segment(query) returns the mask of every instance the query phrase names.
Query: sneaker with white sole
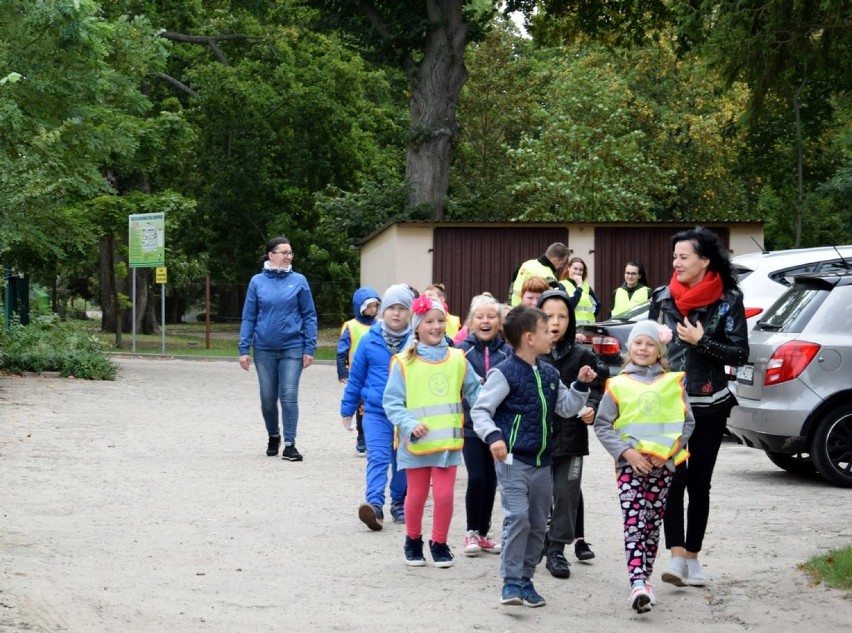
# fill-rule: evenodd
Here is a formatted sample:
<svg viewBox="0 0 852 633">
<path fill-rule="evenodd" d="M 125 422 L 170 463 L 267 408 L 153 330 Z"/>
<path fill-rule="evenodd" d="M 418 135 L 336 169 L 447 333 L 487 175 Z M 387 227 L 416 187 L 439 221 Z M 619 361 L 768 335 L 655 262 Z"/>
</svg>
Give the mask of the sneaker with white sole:
<svg viewBox="0 0 852 633">
<path fill-rule="evenodd" d="M 474 530 L 468 530 L 465 537 L 463 553 L 467 556 L 478 556 L 482 550 L 480 546 L 480 538 L 478 532 Z"/>
<path fill-rule="evenodd" d="M 649 612 L 652 609 L 650 596 L 647 588 L 643 585 L 639 585 L 632 588 L 629 599 L 629 603 L 631 607 L 640 614 Z"/>
<path fill-rule="evenodd" d="M 430 540 L 429 544 L 434 566 L 438 568 L 447 568 L 452 567 L 454 563 L 453 559 L 453 555 L 447 543 L 434 542 Z"/>
<path fill-rule="evenodd" d="M 657 603 L 656 596 L 654 590 L 654 585 L 650 582 L 646 581 L 645 587 L 650 599 L 650 604 L 654 607 Z"/>
<path fill-rule="evenodd" d="M 661 581 L 680 587 L 687 586 L 686 579 L 688 577 L 687 564 L 685 558 L 673 556 L 667 569 L 661 574 Z"/>
<path fill-rule="evenodd" d="M 427 565 L 423 552 L 423 543 L 422 536 L 414 539 L 406 535 L 404 547 L 404 553 L 406 565 L 412 567 L 422 567 Z"/>
<path fill-rule="evenodd" d="M 502 550 L 502 546 L 500 542 L 493 540 L 490 535 L 478 535 L 479 545 L 482 552 L 494 554 L 500 554 Z"/>
<path fill-rule="evenodd" d="M 707 585 L 708 581 L 704 573 L 701 565 L 697 558 L 693 559 L 686 559 L 687 575 L 685 579 L 686 583 L 690 586 L 702 587 Z"/>
</svg>

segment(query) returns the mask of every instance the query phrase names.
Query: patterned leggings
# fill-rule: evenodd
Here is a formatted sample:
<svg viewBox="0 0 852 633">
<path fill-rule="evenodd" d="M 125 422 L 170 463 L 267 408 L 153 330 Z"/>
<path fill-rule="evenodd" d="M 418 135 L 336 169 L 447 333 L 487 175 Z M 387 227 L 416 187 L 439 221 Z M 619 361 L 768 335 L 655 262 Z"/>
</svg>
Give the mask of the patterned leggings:
<svg viewBox="0 0 852 633">
<path fill-rule="evenodd" d="M 673 474 L 666 468 L 656 468 L 646 475 L 637 474 L 631 467 L 626 465 L 617 469 L 618 492 L 623 516 L 625 549 L 625 554 L 630 584 L 638 580 L 645 581 L 651 577 L 660 539 L 660 528 L 664 517 L 667 497 Z"/>
</svg>

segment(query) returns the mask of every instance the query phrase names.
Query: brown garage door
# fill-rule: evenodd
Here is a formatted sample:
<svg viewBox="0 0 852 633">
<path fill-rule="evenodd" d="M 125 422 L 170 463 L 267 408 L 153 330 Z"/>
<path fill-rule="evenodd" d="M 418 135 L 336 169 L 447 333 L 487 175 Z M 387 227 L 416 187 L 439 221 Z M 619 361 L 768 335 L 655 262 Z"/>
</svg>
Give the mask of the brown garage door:
<svg viewBox="0 0 852 633">
<path fill-rule="evenodd" d="M 670 241 L 672 235 L 688 227 L 638 227 L 604 228 L 600 227 L 595 229 L 595 291 L 604 304 L 598 320 L 605 320 L 609 317 L 612 306 L 612 293 L 623 281 L 624 265 L 631 260 L 637 260 L 643 263 L 649 283 L 652 289 L 669 282 L 672 272 L 672 249 Z M 719 236 L 725 249 L 729 247 L 729 230 L 725 227 L 711 227 Z"/>
<path fill-rule="evenodd" d="M 568 231 L 563 227 L 526 228 L 520 227 L 469 228 L 442 227 L 434 230 L 433 281 L 444 283 L 447 289 L 447 299 L 451 312 L 465 318 L 472 297 L 487 290 L 499 300 L 505 301 L 513 272 L 524 261 L 538 257 L 554 242 L 568 243 Z"/>
</svg>

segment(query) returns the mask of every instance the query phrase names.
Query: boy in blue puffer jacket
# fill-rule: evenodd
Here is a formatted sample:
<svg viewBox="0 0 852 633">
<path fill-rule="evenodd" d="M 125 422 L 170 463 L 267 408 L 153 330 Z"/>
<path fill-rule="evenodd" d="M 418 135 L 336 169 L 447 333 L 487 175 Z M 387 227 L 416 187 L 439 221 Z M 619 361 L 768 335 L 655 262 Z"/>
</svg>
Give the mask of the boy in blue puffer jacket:
<svg viewBox="0 0 852 633">
<path fill-rule="evenodd" d="M 339 337 L 337 352 L 337 370 L 339 382 L 345 385 L 348 381 L 351 363 L 361 339 L 375 322 L 380 300 L 378 293 L 370 287 L 363 287 L 356 290 L 353 296 L 353 312 L 355 317 L 343 323 Z M 356 415 L 357 436 L 356 441 L 356 452 L 361 455 L 367 452 L 362 423 L 363 407 L 359 406 Z"/>
<path fill-rule="evenodd" d="M 503 582 L 501 605 L 544 606 L 545 600 L 535 589 L 531 579 L 540 560 L 551 502 L 552 484 L 550 469 L 552 448 L 550 444 L 554 412 L 565 417 L 575 416 L 585 405 L 589 394 L 588 384 L 597 376 L 589 366 L 583 366 L 578 373 L 578 378 L 569 389 L 562 384 L 557 369 L 538 359 L 538 355 L 548 353 L 551 346 L 546 314 L 538 308 L 519 306 L 509 312 L 504 322 L 503 331 L 515 354 L 489 371 L 479 396 L 471 411 L 474 430 L 481 439 L 488 443 L 494 460 L 503 508 L 504 520 L 500 572 Z"/>
</svg>

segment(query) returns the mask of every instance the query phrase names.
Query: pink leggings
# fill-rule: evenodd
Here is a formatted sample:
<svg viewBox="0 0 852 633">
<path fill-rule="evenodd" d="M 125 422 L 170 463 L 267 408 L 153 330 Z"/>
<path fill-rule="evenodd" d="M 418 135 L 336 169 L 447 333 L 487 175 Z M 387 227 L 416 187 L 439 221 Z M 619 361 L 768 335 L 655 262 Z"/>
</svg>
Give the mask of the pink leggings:
<svg viewBox="0 0 852 633">
<path fill-rule="evenodd" d="M 407 483 L 407 491 L 405 502 L 406 533 L 412 539 L 421 537 L 424 510 L 431 482 L 433 502 L 433 512 L 432 541 L 438 543 L 446 543 L 453 512 L 454 487 L 456 478 L 457 465 L 445 468 L 439 467 L 427 467 L 406 469 Z"/>
</svg>

